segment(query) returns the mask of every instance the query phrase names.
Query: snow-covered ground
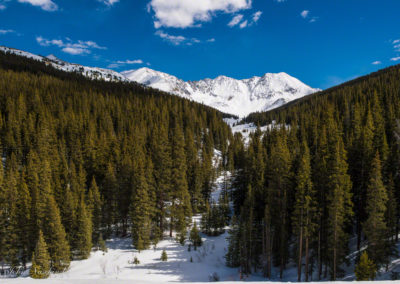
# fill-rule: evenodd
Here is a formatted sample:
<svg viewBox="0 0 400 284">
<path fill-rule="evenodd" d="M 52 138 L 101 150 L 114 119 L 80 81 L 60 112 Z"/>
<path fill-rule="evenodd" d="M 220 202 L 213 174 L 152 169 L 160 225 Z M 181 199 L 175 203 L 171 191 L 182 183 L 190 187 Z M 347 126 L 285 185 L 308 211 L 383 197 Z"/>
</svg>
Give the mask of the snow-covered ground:
<svg viewBox="0 0 400 284">
<path fill-rule="evenodd" d="M 68 271 L 58 274 L 52 274 L 48 280 L 34 280 L 28 277 L 26 272 L 24 276 L 16 279 L 0 279 L 0 283 L 29 283 L 39 281 L 49 283 L 113 283 L 119 280 L 123 283 L 150 283 L 173 282 L 209 282 L 210 276 L 216 273 L 223 281 L 232 281 L 239 280 L 238 269 L 225 267 L 225 256 L 227 249 L 227 232 L 219 236 L 211 237 L 202 234 L 203 245 L 195 251 L 193 248 L 188 252 L 188 244 L 182 246 L 173 238 L 168 238 L 158 243 L 156 247 L 139 252 L 134 249 L 129 238 L 118 238 L 107 240 L 108 252 L 104 253 L 100 251 L 92 252 L 90 257 L 86 260 L 72 261 Z M 222 174 L 215 183 L 212 198 L 217 201 L 223 186 L 224 179 Z M 166 262 L 160 261 L 161 253 L 165 249 L 169 258 Z M 193 221 L 200 225 L 201 216 L 194 216 Z M 135 256 L 141 261 L 139 265 L 132 264 Z"/>
<path fill-rule="evenodd" d="M 231 128 L 233 134 L 237 133 L 241 133 L 242 134 L 244 143 L 247 145 L 250 139 L 250 134 L 255 132 L 257 130 L 257 126 L 253 123 L 248 123 L 238 124 L 240 123 L 240 119 L 230 118 L 225 118 L 224 120 Z M 264 132 L 278 126 L 274 121 L 273 123 L 268 125 L 262 126 L 260 126 L 260 131 Z"/>
<path fill-rule="evenodd" d="M 195 250 L 188 251 L 188 242 L 183 247 L 173 238 L 168 238 L 158 243 L 156 247 L 139 252 L 134 249 L 129 238 L 116 238 L 107 240 L 108 252 L 104 253 L 100 251 L 92 252 L 89 259 L 77 261 L 72 261 L 69 270 L 63 273 L 51 275 L 49 279 L 43 280 L 35 280 L 30 278 L 27 271 L 19 278 L 0 278 L 0 284 L 39 283 L 63 284 L 68 283 L 79 284 L 94 283 L 98 284 L 119 283 L 163 283 L 168 282 L 191 283 L 208 283 L 212 275 L 218 275 L 220 281 L 227 281 L 224 283 L 236 283 L 240 281 L 250 281 L 254 283 L 266 283 L 260 272 L 241 280 L 238 268 L 230 268 L 225 265 L 225 256 L 228 245 L 227 239 L 228 231 L 219 236 L 212 237 L 202 234 L 203 246 Z M 214 184 L 211 199 L 217 203 L 220 195 L 226 184 L 230 184 L 232 176 L 230 172 L 222 172 Z M 400 259 L 395 259 L 389 267 L 389 272 L 382 271 L 377 280 L 390 280 L 392 271 L 400 271 Z M 335 283 L 347 283 L 354 280 L 354 267 L 355 253 L 349 256 L 352 265 L 344 268 L 346 272 L 342 280 L 348 281 Z M 292 261 L 285 271 L 283 281 L 297 282 L 297 269 Z M 272 282 L 279 283 L 279 269 L 275 267 L 272 270 Z M 160 261 L 161 253 L 165 249 L 169 258 L 166 262 Z M 193 221 L 200 225 L 201 216 L 194 216 Z M 136 256 L 140 262 L 137 266 L 132 262 Z M 382 281 L 373 283 L 384 283 Z M 216 157 L 220 154 L 216 152 Z"/>
</svg>

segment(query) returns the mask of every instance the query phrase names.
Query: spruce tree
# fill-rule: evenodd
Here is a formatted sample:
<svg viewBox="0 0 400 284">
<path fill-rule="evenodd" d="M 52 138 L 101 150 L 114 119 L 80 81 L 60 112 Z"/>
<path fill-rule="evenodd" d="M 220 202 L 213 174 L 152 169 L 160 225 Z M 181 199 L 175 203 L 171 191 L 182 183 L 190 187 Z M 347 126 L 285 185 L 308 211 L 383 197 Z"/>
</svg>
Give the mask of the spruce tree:
<svg viewBox="0 0 400 284">
<path fill-rule="evenodd" d="M 62 272 L 69 268 L 70 260 L 70 247 L 67 241 L 65 231 L 61 221 L 59 210 L 53 197 L 49 196 L 47 201 L 46 216 L 43 223 L 44 225 L 43 230 L 48 249 L 50 255 L 52 271 L 56 272 Z"/>
<path fill-rule="evenodd" d="M 186 176 L 186 160 L 184 148 L 184 136 L 179 122 L 175 118 L 175 123 L 172 134 L 172 160 L 171 183 L 171 197 L 170 223 L 170 236 L 172 236 L 172 230 L 176 229 L 179 239 L 185 236 L 190 217 L 192 216 L 192 211 Z"/>
<path fill-rule="evenodd" d="M 385 215 L 387 211 L 387 204 L 388 198 L 387 191 L 382 181 L 381 170 L 381 164 L 378 151 L 373 161 L 370 177 L 367 190 L 367 201 L 366 206 L 367 218 L 363 225 L 363 230 L 368 242 L 367 252 L 370 258 L 378 267 L 383 264 L 387 263 L 388 259 L 388 250 L 390 247 L 390 242 L 388 239 L 388 230 L 385 218 Z"/>
<path fill-rule="evenodd" d="M 87 206 L 88 212 L 90 215 L 92 222 L 92 240 L 94 244 L 98 244 L 97 243 L 99 239 L 101 223 L 101 211 L 102 205 L 100 193 L 95 179 L 93 176 L 92 180 L 87 196 Z"/>
<path fill-rule="evenodd" d="M 92 246 L 92 222 L 89 214 L 87 211 L 85 202 L 83 196 L 82 196 L 79 203 L 78 207 L 77 218 L 77 225 L 74 243 L 75 243 L 75 256 L 79 259 L 85 259 L 89 257 Z"/>
<path fill-rule="evenodd" d="M 148 194 L 148 185 L 145 174 L 145 165 L 143 149 L 139 146 L 137 146 L 136 153 L 136 159 L 134 169 L 134 187 L 131 199 L 130 215 L 131 219 L 131 231 L 133 244 L 136 249 L 140 251 L 146 249 L 150 246 L 151 220 L 151 205 L 150 200 Z"/>
<path fill-rule="evenodd" d="M 167 252 L 166 254 L 165 248 L 162 252 L 161 257 L 161 261 L 167 261 L 168 259 Z"/>
<path fill-rule="evenodd" d="M 194 250 L 195 250 L 202 245 L 202 241 L 197 225 L 195 221 L 193 225 L 193 226 L 190 232 L 190 242 L 191 240 L 193 247 L 194 245 Z"/>
<path fill-rule="evenodd" d="M 296 179 L 296 187 L 294 211 L 292 217 L 293 227 L 296 234 L 298 242 L 297 246 L 298 260 L 298 280 L 300 283 L 303 261 L 303 242 L 305 245 L 305 281 L 308 282 L 309 252 L 309 247 L 315 230 L 317 225 L 316 223 L 317 211 L 315 200 L 315 191 L 311 179 L 310 153 L 307 145 L 305 141 L 303 141 L 300 157 L 300 163 Z"/>
<path fill-rule="evenodd" d="M 355 273 L 357 282 L 358 281 L 370 281 L 375 279 L 376 275 L 376 270 L 377 272 L 376 266 L 370 258 L 369 260 L 368 254 L 365 250 L 361 255 L 360 259 L 355 268 Z"/>
<path fill-rule="evenodd" d="M 351 181 L 347 171 L 348 167 L 346 161 L 346 154 L 342 140 L 339 137 L 333 145 L 332 154 L 328 167 L 329 173 L 329 182 L 328 209 L 328 241 L 330 254 L 331 270 L 331 279 L 335 281 L 338 276 L 339 268 L 343 262 L 346 255 L 348 243 L 348 235 L 346 232 L 346 227 L 352 214 L 351 190 Z"/>
<path fill-rule="evenodd" d="M 40 229 L 39 234 L 39 236 L 36 245 L 35 250 L 32 257 L 32 265 L 29 272 L 30 277 L 37 279 L 41 279 L 46 278 L 50 275 L 50 257 L 47 248 L 47 246 L 44 239 L 42 231 Z"/>
</svg>

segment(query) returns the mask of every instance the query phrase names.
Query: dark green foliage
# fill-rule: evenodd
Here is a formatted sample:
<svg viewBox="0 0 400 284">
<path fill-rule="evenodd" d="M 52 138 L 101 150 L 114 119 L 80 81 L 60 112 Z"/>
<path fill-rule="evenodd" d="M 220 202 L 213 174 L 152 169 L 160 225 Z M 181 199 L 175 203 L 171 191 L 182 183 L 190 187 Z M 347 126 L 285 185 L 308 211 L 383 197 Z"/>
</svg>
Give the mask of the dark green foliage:
<svg viewBox="0 0 400 284">
<path fill-rule="evenodd" d="M 77 213 L 77 224 L 75 242 L 74 240 L 75 246 L 75 251 L 74 253 L 76 258 L 81 259 L 85 259 L 89 257 L 92 246 L 92 224 L 91 220 L 90 215 L 87 211 L 83 196 L 82 196 L 78 206 Z"/>
<path fill-rule="evenodd" d="M 357 282 L 358 281 L 370 281 L 375 279 L 377 270 L 376 266 L 373 261 L 369 258 L 367 252 L 364 251 L 361 255 L 360 259 L 355 268 L 355 273 Z"/>
<path fill-rule="evenodd" d="M 54 199 L 51 195 L 48 199 L 48 203 L 46 212 L 46 216 L 44 221 L 43 230 L 48 249 L 50 255 L 51 263 L 51 267 L 54 272 L 62 272 L 69 268 L 70 261 L 71 255 L 70 251 L 70 247 L 68 243 L 66 238 L 66 234 L 64 228 L 61 223 L 61 219 L 59 214 L 59 210 Z"/>
<path fill-rule="evenodd" d="M 38 279 L 48 278 L 48 277 L 50 273 L 50 258 L 45 241 L 43 235 L 42 231 L 39 231 L 39 235 L 37 243 L 32 258 L 32 265 L 29 272 L 30 277 Z"/>
<path fill-rule="evenodd" d="M 390 246 L 390 242 L 386 220 L 385 216 L 387 211 L 388 194 L 386 189 L 384 186 L 381 175 L 381 163 L 378 151 L 372 163 L 370 178 L 367 189 L 367 195 L 366 206 L 367 218 L 363 225 L 363 230 L 368 242 L 367 252 L 371 260 L 379 267 L 380 265 L 388 263 L 389 250 Z"/>
<path fill-rule="evenodd" d="M 161 257 L 161 261 L 167 261 L 168 259 L 167 252 L 166 254 L 165 248 L 162 252 Z"/>
<path fill-rule="evenodd" d="M 0 150 L 4 165 L 0 173 L 0 262 L 15 267 L 30 261 L 40 230 L 42 230 L 54 271 L 59 272 L 67 269 L 72 258 L 87 258 L 93 245 L 106 251 L 104 239 L 112 235 L 124 237 L 132 233 L 133 243 L 143 249 L 163 238 L 163 234 L 169 227 L 176 231 L 184 239 L 192 214 L 192 205 L 198 213 L 202 211 L 211 185 L 215 176 L 211 161 L 215 149 L 225 150 L 231 137 L 229 127 L 222 121 L 223 115 L 212 108 L 132 83 L 122 83 L 91 80 L 77 74 L 62 72 L 30 59 L 0 52 Z"/>
<path fill-rule="evenodd" d="M 190 241 L 191 241 L 194 248 L 194 250 L 195 250 L 202 245 L 202 240 L 197 226 L 196 222 L 195 222 L 190 232 Z"/>
<path fill-rule="evenodd" d="M 384 265 L 397 254 L 394 245 L 398 240 L 400 215 L 398 211 L 400 179 L 398 175 L 400 167 L 400 65 L 398 65 L 290 103 L 280 108 L 268 112 L 252 114 L 243 121 L 261 125 L 271 124 L 275 125 L 261 135 L 259 130 L 250 135 L 249 147 L 242 147 L 240 134 L 235 135 L 227 151 L 233 165 L 233 202 L 237 221 L 230 231 L 227 259 L 228 266 L 240 266 L 243 273 L 261 270 L 266 278 L 271 278 L 272 266 L 279 267 L 281 278 L 289 260 L 298 263 L 299 280 L 308 280 L 311 275 L 319 279 L 336 279 L 344 275 L 344 266 L 351 263 L 347 257 L 350 252 L 349 239 L 355 236 L 357 251 L 366 244 L 369 257 L 379 266 Z M 374 160 L 377 152 L 381 161 L 378 170 Z M 252 192 L 250 200 L 246 195 L 250 187 Z M 304 267 L 304 277 L 299 278 Z"/>
<path fill-rule="evenodd" d="M 104 252 L 107 252 L 108 250 L 106 244 L 106 243 L 103 238 L 102 235 L 102 234 L 99 235 L 98 244 L 98 249 Z"/>
</svg>

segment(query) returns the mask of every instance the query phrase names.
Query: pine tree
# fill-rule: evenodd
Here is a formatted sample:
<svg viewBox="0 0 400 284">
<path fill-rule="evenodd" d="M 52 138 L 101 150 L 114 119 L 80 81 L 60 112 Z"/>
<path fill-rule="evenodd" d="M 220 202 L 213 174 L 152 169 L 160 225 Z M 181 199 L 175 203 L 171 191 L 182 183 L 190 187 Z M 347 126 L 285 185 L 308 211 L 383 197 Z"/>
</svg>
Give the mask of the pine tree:
<svg viewBox="0 0 400 284">
<path fill-rule="evenodd" d="M 87 199 L 87 208 L 91 218 L 93 227 L 92 230 L 92 240 L 94 244 L 98 244 L 97 243 L 99 239 L 101 223 L 101 211 L 102 205 L 100 193 L 95 179 L 93 176 L 92 180 L 91 185 L 88 192 Z"/>
<path fill-rule="evenodd" d="M 348 234 L 346 232 L 346 227 L 352 214 L 352 206 L 350 188 L 351 190 L 351 183 L 350 178 L 347 172 L 346 154 L 342 140 L 338 137 L 333 145 L 332 154 L 328 167 L 329 171 L 329 183 L 330 191 L 328 197 L 328 214 L 329 218 L 328 229 L 328 241 L 330 254 L 331 268 L 331 279 L 336 280 L 338 273 L 338 268 L 343 261 L 347 251 Z"/>
<path fill-rule="evenodd" d="M 169 199 L 170 190 L 171 182 L 171 149 L 170 144 L 168 138 L 168 128 L 165 123 L 160 123 L 160 127 L 158 131 L 153 140 L 153 151 L 154 171 L 156 191 L 156 217 L 159 229 L 159 239 L 162 239 L 164 231 L 166 228 L 165 222 L 166 216 L 166 203 Z"/>
<path fill-rule="evenodd" d="M 388 198 L 386 189 L 383 184 L 381 174 L 381 164 L 378 151 L 372 163 L 371 172 L 367 190 L 367 201 L 366 205 L 367 219 L 363 224 L 363 231 L 368 241 L 368 245 L 367 249 L 368 255 L 375 264 L 379 266 L 388 262 L 388 250 L 390 246 L 388 238 L 388 230 L 385 218 L 385 215 L 387 211 L 387 204 Z"/>
<path fill-rule="evenodd" d="M 130 210 L 131 223 L 131 229 L 133 244 L 136 249 L 140 251 L 146 249 L 150 246 L 151 220 L 151 207 L 150 200 L 148 194 L 148 185 L 145 174 L 144 162 L 144 154 L 142 149 L 138 146 L 136 150 L 136 159 L 134 169 L 134 187 Z"/>
<path fill-rule="evenodd" d="M 296 188 L 294 212 L 293 211 L 292 220 L 294 229 L 297 235 L 298 245 L 298 281 L 301 281 L 303 250 L 303 243 L 305 243 L 305 281 L 308 282 L 309 252 L 309 245 L 312 240 L 313 234 L 317 225 L 316 223 L 317 211 L 315 200 L 315 191 L 314 191 L 311 179 L 311 175 L 310 156 L 308 146 L 304 140 L 301 151 L 300 163 L 296 179 Z"/>
<path fill-rule="evenodd" d="M 198 229 L 197 226 L 196 222 L 194 222 L 193 226 L 190 232 L 190 240 L 192 243 L 194 247 L 194 251 L 195 250 L 202 245 L 202 240 Z"/>
<path fill-rule="evenodd" d="M 167 252 L 166 254 L 165 248 L 162 252 L 161 257 L 161 261 L 167 261 L 168 259 Z"/>
<path fill-rule="evenodd" d="M 286 135 L 283 129 L 278 133 L 276 133 L 276 140 L 272 145 L 269 157 L 268 169 L 269 181 L 268 185 L 271 196 L 270 200 L 276 209 L 269 211 L 274 214 L 270 216 L 273 221 L 272 226 L 275 232 L 273 249 L 275 262 L 279 267 L 280 271 L 280 278 L 283 278 L 283 274 L 288 258 L 288 228 L 289 218 L 287 209 L 288 207 L 288 193 L 291 188 L 291 159 L 289 149 L 288 151 Z"/>
<path fill-rule="evenodd" d="M 47 202 L 48 202 L 46 210 L 46 217 L 45 217 L 43 230 L 48 249 L 50 255 L 51 263 L 52 270 L 56 272 L 62 272 L 69 268 L 70 260 L 70 247 L 68 243 L 66 238 L 66 234 L 64 228 L 61 223 L 61 220 L 58 208 L 53 197 L 49 196 Z"/>
<path fill-rule="evenodd" d="M 240 236 L 239 225 L 237 221 L 236 216 L 233 216 L 231 225 L 229 230 L 228 243 L 228 249 L 227 253 L 225 257 L 226 261 L 226 265 L 229 267 L 236 267 L 240 266 Z"/>
<path fill-rule="evenodd" d="M 104 252 L 107 252 L 108 250 L 106 244 L 106 243 L 103 238 L 101 233 L 100 233 L 98 241 L 98 249 Z"/>
<path fill-rule="evenodd" d="M 369 259 L 367 252 L 364 251 L 361 255 L 360 259 L 358 263 L 355 268 L 355 273 L 357 282 L 358 281 L 370 281 L 375 279 L 376 275 L 376 270 L 377 272 L 376 266 L 371 259 Z"/>
<path fill-rule="evenodd" d="M 186 176 L 186 159 L 184 149 L 184 138 L 181 127 L 176 120 L 172 135 L 172 161 L 171 184 L 171 200 L 170 221 L 170 235 L 172 238 L 172 231 L 174 227 L 178 234 L 178 238 L 181 238 L 185 236 L 190 217 L 192 216 L 192 212 Z"/>
<path fill-rule="evenodd" d="M 77 228 L 75 229 L 76 233 L 74 242 L 76 250 L 74 254 L 79 259 L 85 259 L 89 257 L 92 246 L 92 222 L 90 216 L 87 211 L 85 202 L 83 196 L 82 196 L 79 203 L 77 215 Z"/>
<path fill-rule="evenodd" d="M 39 237 L 37 242 L 35 250 L 32 257 L 32 265 L 29 272 L 31 278 L 41 279 L 48 278 L 48 277 L 50 273 L 50 257 L 47 248 L 47 246 L 44 239 L 42 231 L 40 229 L 39 233 Z"/>
<path fill-rule="evenodd" d="M 17 219 L 17 224 L 19 240 L 19 244 L 22 264 L 25 267 L 28 260 L 32 252 L 31 251 L 30 236 L 33 234 L 34 230 L 31 217 L 31 199 L 29 191 L 24 179 L 24 175 L 21 175 L 18 187 L 18 198 L 16 207 Z"/>
</svg>

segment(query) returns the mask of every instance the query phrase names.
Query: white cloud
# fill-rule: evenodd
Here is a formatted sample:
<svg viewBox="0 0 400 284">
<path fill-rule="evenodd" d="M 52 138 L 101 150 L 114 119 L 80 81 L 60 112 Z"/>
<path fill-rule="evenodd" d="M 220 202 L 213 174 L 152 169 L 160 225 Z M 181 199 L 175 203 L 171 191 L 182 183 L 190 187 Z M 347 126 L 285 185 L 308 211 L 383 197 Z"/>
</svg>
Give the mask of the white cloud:
<svg viewBox="0 0 400 284">
<path fill-rule="evenodd" d="M 374 65 L 379 65 L 383 63 L 380 61 L 375 61 L 371 63 Z"/>
<path fill-rule="evenodd" d="M 203 22 L 210 22 L 217 12 L 228 13 L 234 13 L 238 11 L 251 8 L 251 0 L 197 0 L 193 1 L 187 0 L 151 0 L 148 6 L 148 12 L 153 11 L 155 19 L 154 24 L 155 28 L 167 27 L 184 28 L 198 26 Z"/>
<path fill-rule="evenodd" d="M 141 59 L 137 59 L 135 60 L 120 60 L 113 62 L 107 66 L 109 67 L 107 68 L 116 68 L 120 67 L 124 65 L 140 64 L 144 64 L 144 63 Z M 149 64 L 148 62 L 147 64 Z"/>
<path fill-rule="evenodd" d="M 312 17 L 309 22 L 312 23 L 317 21 L 318 17 Z"/>
<path fill-rule="evenodd" d="M 400 57 L 395 57 L 390 59 L 392 61 L 399 61 L 400 59 Z"/>
<path fill-rule="evenodd" d="M 0 4 L 0 10 L 5 10 L 6 8 L 6 6 L 2 4 Z"/>
<path fill-rule="evenodd" d="M 190 45 L 189 46 L 194 44 L 201 43 L 202 41 L 196 38 L 187 38 L 183 36 L 179 35 L 171 35 L 167 33 L 160 30 L 159 30 L 155 32 L 155 36 L 156 35 L 168 42 L 174 45 L 178 45 L 177 46 L 182 44 L 186 45 Z"/>
<path fill-rule="evenodd" d="M 157 31 L 155 34 L 161 38 L 175 45 L 179 45 L 187 40 L 186 39 L 186 38 L 182 36 L 176 36 L 167 34 L 169 33 L 165 33 L 162 31 Z"/>
<path fill-rule="evenodd" d="M 393 41 L 393 45 L 394 44 L 400 43 L 400 39 L 397 39 Z"/>
<path fill-rule="evenodd" d="M 230 22 L 228 24 L 229 27 L 233 27 L 239 25 L 240 28 L 242 29 L 246 27 L 249 27 L 258 22 L 262 14 L 262 12 L 260 11 L 258 11 L 253 14 L 252 15 L 250 20 L 245 20 L 243 15 L 241 14 L 234 16 Z"/>
<path fill-rule="evenodd" d="M 248 26 L 248 21 L 246 20 L 242 22 L 242 23 L 238 26 L 242 29 Z"/>
<path fill-rule="evenodd" d="M 74 55 L 90 54 L 90 50 L 84 48 L 76 47 L 65 47 L 61 49 L 63 50 L 62 51 L 69 54 Z"/>
<path fill-rule="evenodd" d="M 234 16 L 230 22 L 228 24 L 229 27 L 233 27 L 240 23 L 243 18 L 243 15 L 241 14 Z"/>
<path fill-rule="evenodd" d="M 49 40 L 44 38 L 40 36 L 36 37 L 36 39 L 39 45 L 44 46 L 56 46 L 60 48 L 64 52 L 73 55 L 80 55 L 92 53 L 91 52 L 92 49 L 101 49 L 103 50 L 108 48 L 100 46 L 95 42 L 91 41 L 84 41 L 78 40 L 80 41 L 74 42 L 68 38 L 64 39 L 67 41 L 65 41 L 58 39 Z"/>
<path fill-rule="evenodd" d="M 281 3 L 286 2 L 286 0 L 275 0 L 276 2 Z"/>
<path fill-rule="evenodd" d="M 18 2 L 23 3 L 28 3 L 34 6 L 37 6 L 46 11 L 54 11 L 58 10 L 58 6 L 51 0 L 18 0 Z"/>
<path fill-rule="evenodd" d="M 307 18 L 310 12 L 309 10 L 304 10 L 300 13 L 301 17 L 303 17 L 304 19 Z"/>
<path fill-rule="evenodd" d="M 120 1 L 118 0 L 98 0 L 98 1 L 103 3 L 104 4 L 108 6 L 112 6 L 116 3 Z"/>
<path fill-rule="evenodd" d="M 260 11 L 256 11 L 258 12 L 254 13 L 252 19 L 253 23 L 259 22 L 258 21 L 260 18 L 262 14 L 262 12 Z"/>
<path fill-rule="evenodd" d="M 15 33 L 15 31 L 10 29 L 4 30 L 6 29 L 0 29 L 0 35 L 4 35 L 10 33 Z"/>
<path fill-rule="evenodd" d="M 211 43 L 216 41 L 215 38 L 211 38 L 207 40 L 207 42 L 211 42 Z"/>
<path fill-rule="evenodd" d="M 116 61 L 116 63 L 121 64 L 143 64 L 143 61 L 140 59 L 136 59 L 138 60 L 130 60 L 120 61 Z"/>
</svg>

